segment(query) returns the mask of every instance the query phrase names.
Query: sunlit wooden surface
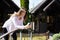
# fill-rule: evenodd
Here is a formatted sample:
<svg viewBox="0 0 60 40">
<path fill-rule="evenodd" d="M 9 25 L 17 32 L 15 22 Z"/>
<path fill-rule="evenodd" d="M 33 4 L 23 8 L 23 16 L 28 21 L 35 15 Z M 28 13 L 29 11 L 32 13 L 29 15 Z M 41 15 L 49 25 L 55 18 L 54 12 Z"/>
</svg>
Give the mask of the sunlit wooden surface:
<svg viewBox="0 0 60 40">
<path fill-rule="evenodd" d="M 47 38 L 47 36 L 42 35 L 44 36 L 42 36 L 38 34 L 33 34 L 32 40 L 46 40 Z M 22 39 L 23 40 L 29 40 L 29 34 L 23 34 Z M 20 40 L 20 37 L 18 33 L 17 38 L 17 40 Z"/>
</svg>

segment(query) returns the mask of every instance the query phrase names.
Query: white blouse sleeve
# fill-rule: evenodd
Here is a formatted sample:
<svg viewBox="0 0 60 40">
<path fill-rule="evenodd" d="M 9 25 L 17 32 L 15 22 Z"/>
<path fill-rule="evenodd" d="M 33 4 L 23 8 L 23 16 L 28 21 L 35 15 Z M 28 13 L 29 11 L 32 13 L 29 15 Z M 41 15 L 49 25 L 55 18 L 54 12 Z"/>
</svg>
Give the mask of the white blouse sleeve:
<svg viewBox="0 0 60 40">
<path fill-rule="evenodd" d="M 12 21 L 15 27 L 19 28 L 20 29 L 24 29 L 25 28 L 24 24 L 23 26 L 18 25 L 17 19 L 18 18 L 14 17 L 13 16 Z"/>
</svg>

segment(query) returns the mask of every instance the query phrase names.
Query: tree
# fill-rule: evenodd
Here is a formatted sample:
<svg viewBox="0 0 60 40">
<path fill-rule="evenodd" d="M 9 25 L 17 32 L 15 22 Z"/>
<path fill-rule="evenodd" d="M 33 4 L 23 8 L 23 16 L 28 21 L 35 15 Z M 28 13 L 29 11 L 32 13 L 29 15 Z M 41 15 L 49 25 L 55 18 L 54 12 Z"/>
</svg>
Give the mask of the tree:
<svg viewBox="0 0 60 40">
<path fill-rule="evenodd" d="M 20 0 L 21 8 L 25 8 L 27 12 L 27 22 L 26 20 L 25 25 L 26 23 L 31 21 L 31 16 L 28 10 L 29 10 L 29 0 Z"/>
</svg>

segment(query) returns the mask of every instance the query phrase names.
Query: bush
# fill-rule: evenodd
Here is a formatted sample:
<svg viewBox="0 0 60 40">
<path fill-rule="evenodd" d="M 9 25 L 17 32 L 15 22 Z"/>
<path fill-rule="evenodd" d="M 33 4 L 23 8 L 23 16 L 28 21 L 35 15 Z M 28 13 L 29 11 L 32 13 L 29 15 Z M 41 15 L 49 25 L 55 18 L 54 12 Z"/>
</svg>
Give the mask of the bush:
<svg viewBox="0 0 60 40">
<path fill-rule="evenodd" d="M 59 40 L 60 38 L 60 33 L 55 34 L 53 36 L 53 40 Z"/>
</svg>

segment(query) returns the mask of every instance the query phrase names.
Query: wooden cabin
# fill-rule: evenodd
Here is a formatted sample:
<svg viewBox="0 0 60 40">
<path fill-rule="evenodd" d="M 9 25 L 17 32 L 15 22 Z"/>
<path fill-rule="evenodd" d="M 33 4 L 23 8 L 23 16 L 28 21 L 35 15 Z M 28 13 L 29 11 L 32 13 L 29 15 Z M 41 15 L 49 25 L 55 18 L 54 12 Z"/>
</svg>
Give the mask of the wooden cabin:
<svg viewBox="0 0 60 40">
<path fill-rule="evenodd" d="M 58 0 L 44 0 L 40 3 L 34 8 L 30 11 L 32 15 L 32 21 L 36 22 L 35 23 L 35 30 L 34 31 L 38 33 L 44 33 L 48 31 L 50 31 L 52 33 L 56 33 L 60 32 L 60 1 Z"/>
</svg>

